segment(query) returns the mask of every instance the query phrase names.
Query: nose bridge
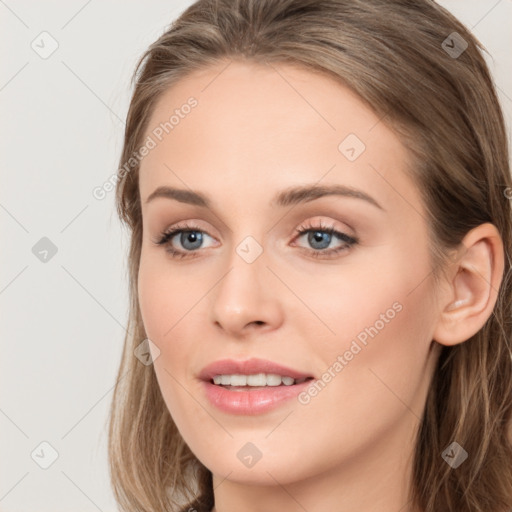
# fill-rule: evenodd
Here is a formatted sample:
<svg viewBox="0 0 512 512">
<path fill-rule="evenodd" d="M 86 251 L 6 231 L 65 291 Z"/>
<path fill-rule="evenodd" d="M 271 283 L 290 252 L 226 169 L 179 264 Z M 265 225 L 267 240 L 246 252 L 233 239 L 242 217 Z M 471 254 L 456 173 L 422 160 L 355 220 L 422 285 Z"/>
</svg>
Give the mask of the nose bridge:
<svg viewBox="0 0 512 512">
<path fill-rule="evenodd" d="M 267 267 L 268 259 L 262 244 L 253 235 L 246 235 L 238 243 L 234 242 L 226 262 L 227 271 L 218 284 L 213 299 L 212 313 L 214 322 L 219 324 L 227 331 L 234 333 L 243 329 L 247 324 L 264 323 L 274 324 L 278 321 L 279 313 L 279 308 L 269 280 L 273 277 Z M 234 232 L 234 237 L 238 236 Z"/>
<path fill-rule="evenodd" d="M 266 258 L 262 245 L 251 235 L 247 235 L 240 242 L 233 244 L 227 259 L 227 264 L 228 272 L 219 284 L 219 291 L 216 302 L 238 310 L 247 309 L 259 298 L 261 290 L 261 284 L 265 279 L 264 273 L 269 271 L 265 268 Z"/>
<path fill-rule="evenodd" d="M 267 260 L 267 256 L 263 245 L 267 243 L 266 236 L 266 227 L 262 217 L 247 211 L 244 213 L 240 207 L 237 211 L 242 212 L 235 221 L 231 229 L 229 240 L 229 253 L 226 264 L 227 268 L 232 269 L 229 274 L 234 273 L 239 274 L 240 279 L 253 279 L 262 278 L 261 274 L 268 271 L 265 266 Z"/>
</svg>

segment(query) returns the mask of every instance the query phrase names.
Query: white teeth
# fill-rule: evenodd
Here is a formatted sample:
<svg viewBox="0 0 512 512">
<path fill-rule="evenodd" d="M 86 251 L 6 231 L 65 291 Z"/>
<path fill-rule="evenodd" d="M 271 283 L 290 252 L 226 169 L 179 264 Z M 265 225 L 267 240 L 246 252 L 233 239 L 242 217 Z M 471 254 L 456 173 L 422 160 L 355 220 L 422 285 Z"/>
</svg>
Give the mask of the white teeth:
<svg viewBox="0 0 512 512">
<path fill-rule="evenodd" d="M 245 375 L 231 375 L 231 380 L 230 385 L 235 386 L 246 386 L 247 384 L 247 376 Z"/>
<path fill-rule="evenodd" d="M 252 375 L 248 375 L 247 378 L 247 385 L 252 386 L 266 386 L 267 382 L 266 374 L 262 373 L 258 374 Z"/>
<path fill-rule="evenodd" d="M 213 377 L 213 384 L 227 386 L 252 386 L 256 387 L 269 386 L 278 386 L 282 384 L 287 386 L 292 385 L 296 382 L 294 378 L 287 376 L 283 376 L 275 374 L 270 374 L 258 373 L 260 374 L 243 375 L 239 374 L 227 375 L 217 375 Z M 303 382 L 305 378 L 297 380 L 297 383 Z"/>
<path fill-rule="evenodd" d="M 294 379 L 290 377 L 282 377 L 282 380 L 283 384 L 288 385 L 293 385 L 294 383 Z"/>
<path fill-rule="evenodd" d="M 274 374 L 268 374 L 267 377 L 267 386 L 277 386 L 281 385 L 282 381 L 282 377 L 280 375 Z"/>
</svg>

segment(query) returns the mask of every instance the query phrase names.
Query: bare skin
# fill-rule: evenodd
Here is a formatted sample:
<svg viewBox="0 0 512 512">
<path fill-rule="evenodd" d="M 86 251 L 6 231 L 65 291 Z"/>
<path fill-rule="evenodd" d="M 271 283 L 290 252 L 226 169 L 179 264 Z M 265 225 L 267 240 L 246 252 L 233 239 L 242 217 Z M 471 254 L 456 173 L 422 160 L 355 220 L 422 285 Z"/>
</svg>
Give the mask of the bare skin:
<svg viewBox="0 0 512 512">
<path fill-rule="evenodd" d="M 173 86 L 160 98 L 147 129 L 146 136 L 192 96 L 199 102 L 146 156 L 141 166 L 140 185 L 143 220 L 143 239 L 139 279 L 139 298 L 146 334 L 161 351 L 153 364 L 165 402 L 182 436 L 199 460 L 214 473 L 215 512 L 323 512 L 418 512 L 408 503 L 414 442 L 440 347 L 463 342 L 480 329 L 492 312 L 503 271 L 503 248 L 497 229 L 486 223 L 467 234 L 461 256 L 450 265 L 449 278 L 437 286 L 432 278 L 426 219 L 417 187 L 407 175 L 408 153 L 396 135 L 352 92 L 330 78 L 288 65 L 263 66 L 236 61 L 198 71 Z M 320 379 L 331 368 L 329 383 L 305 404 L 293 399 L 265 414 L 243 416 L 219 411 L 206 398 L 198 375 L 204 366 L 223 357 L 242 360 L 257 356 L 291 367 Z M 364 192 L 377 203 L 352 196 L 329 195 L 286 207 L 271 205 L 272 197 L 291 186 L 338 184 Z M 175 259 L 156 242 L 163 232 L 183 223 L 204 234 L 202 245 L 192 250 L 182 245 L 179 233 L 172 240 L 172 247 L 188 256 Z M 200 192 L 212 201 L 207 208 L 161 197 L 145 202 L 152 192 L 162 185 Z M 249 264 L 236 249 L 250 235 L 263 252 Z M 249 469 L 236 455 L 250 441 L 261 452 L 261 459 Z M 352 358 L 348 353 L 354 339 L 372 325 L 377 331 Z M 313 244 L 307 234 L 296 235 L 300 226 L 323 232 L 326 249 Z M 358 240 L 352 245 L 319 229 L 321 224 Z M 363 153 L 355 138 L 340 150 L 338 145 L 351 133 L 366 145 Z M 333 369 L 339 355 L 345 363 L 341 372 Z M 325 257 L 326 252 L 342 247 L 340 252 Z"/>
</svg>

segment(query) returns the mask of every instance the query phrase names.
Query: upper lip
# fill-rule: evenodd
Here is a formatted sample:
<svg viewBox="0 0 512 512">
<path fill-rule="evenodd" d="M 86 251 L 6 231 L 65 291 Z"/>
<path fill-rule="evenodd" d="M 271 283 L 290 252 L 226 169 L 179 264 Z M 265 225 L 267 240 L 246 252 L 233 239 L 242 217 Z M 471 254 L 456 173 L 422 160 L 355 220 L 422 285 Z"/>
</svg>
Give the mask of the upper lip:
<svg viewBox="0 0 512 512">
<path fill-rule="evenodd" d="M 299 371 L 267 360 L 256 358 L 240 361 L 229 359 L 218 360 L 204 367 L 198 376 L 202 380 L 208 381 L 217 375 L 232 375 L 234 374 L 249 375 L 261 373 L 270 374 L 276 374 L 282 376 L 288 376 L 297 379 L 312 377 L 311 375 Z"/>
</svg>

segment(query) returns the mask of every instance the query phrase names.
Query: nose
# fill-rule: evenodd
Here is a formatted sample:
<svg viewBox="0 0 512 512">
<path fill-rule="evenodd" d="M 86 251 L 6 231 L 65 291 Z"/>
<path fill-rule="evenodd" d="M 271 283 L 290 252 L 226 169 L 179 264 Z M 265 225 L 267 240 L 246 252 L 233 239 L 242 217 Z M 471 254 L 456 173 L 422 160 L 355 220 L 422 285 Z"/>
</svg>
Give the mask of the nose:
<svg viewBox="0 0 512 512">
<path fill-rule="evenodd" d="M 251 332 L 260 332 L 277 329 L 283 321 L 283 313 L 278 290 L 279 283 L 274 274 L 267 266 L 267 259 L 264 252 L 254 261 L 249 263 L 234 250 L 230 259 L 228 269 L 215 287 L 211 296 L 211 317 L 216 327 L 233 337 L 239 338 L 245 336 Z"/>
</svg>

